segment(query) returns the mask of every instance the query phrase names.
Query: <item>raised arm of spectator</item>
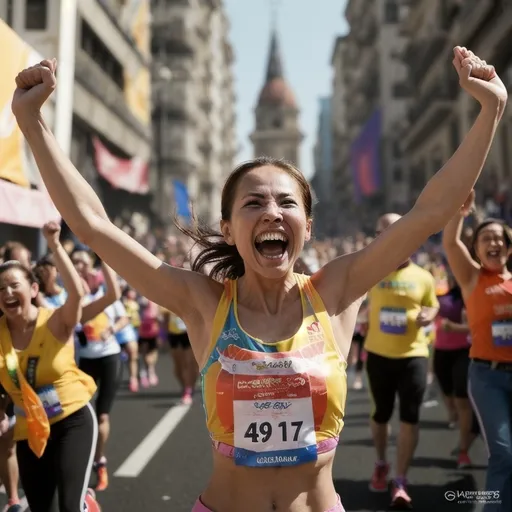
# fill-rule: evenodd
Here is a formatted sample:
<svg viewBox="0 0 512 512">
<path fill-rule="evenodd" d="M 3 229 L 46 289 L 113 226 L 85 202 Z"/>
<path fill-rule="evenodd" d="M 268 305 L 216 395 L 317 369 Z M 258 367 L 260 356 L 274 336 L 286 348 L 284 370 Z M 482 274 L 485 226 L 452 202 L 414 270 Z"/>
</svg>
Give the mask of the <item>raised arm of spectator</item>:
<svg viewBox="0 0 512 512">
<path fill-rule="evenodd" d="M 59 241 L 60 227 L 58 223 L 54 222 L 50 222 L 43 227 L 43 232 L 49 248 L 53 255 L 55 265 L 60 275 L 65 289 L 67 293 L 66 301 L 61 307 L 56 310 L 49 322 L 49 328 L 59 340 L 68 341 L 81 317 L 82 309 L 81 305 L 84 293 L 80 277 L 67 253 Z"/>
<path fill-rule="evenodd" d="M 116 273 L 104 262 L 102 262 L 102 268 L 105 281 L 105 287 L 106 287 L 104 295 L 96 299 L 83 307 L 81 323 L 86 323 L 94 318 L 102 312 L 121 297 L 121 291 L 118 279 Z"/>
</svg>

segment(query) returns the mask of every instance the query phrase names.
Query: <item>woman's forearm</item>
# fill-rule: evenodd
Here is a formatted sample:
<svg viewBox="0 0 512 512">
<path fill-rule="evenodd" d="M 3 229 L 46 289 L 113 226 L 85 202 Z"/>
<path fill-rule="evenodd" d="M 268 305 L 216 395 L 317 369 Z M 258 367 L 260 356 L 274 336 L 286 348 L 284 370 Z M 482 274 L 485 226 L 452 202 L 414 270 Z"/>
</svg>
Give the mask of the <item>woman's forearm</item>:
<svg viewBox="0 0 512 512">
<path fill-rule="evenodd" d="M 492 143 L 500 117 L 500 107 L 497 103 L 496 109 L 483 108 L 472 127 L 455 153 L 437 174 L 431 178 L 423 190 L 416 203 L 416 207 L 420 208 L 425 214 L 436 219 L 437 231 L 441 230 L 463 204 L 474 186 L 481 172 Z"/>
<path fill-rule="evenodd" d="M 69 297 L 76 300 L 81 300 L 84 295 L 85 295 L 80 276 L 77 272 L 69 256 L 61 244 L 57 242 L 57 244 L 48 245 L 53 255 L 55 264 L 63 282 L 64 287 Z"/>
<path fill-rule="evenodd" d="M 57 208 L 61 213 L 73 232 L 80 238 L 86 238 L 92 234 L 92 228 L 95 218 L 109 219 L 98 197 L 92 188 L 73 165 L 69 159 L 61 150 L 53 134 L 46 124 L 43 118 L 39 115 L 26 117 L 17 119 L 21 130 L 29 145 L 39 169 L 45 185 L 49 192 Z"/>
<path fill-rule="evenodd" d="M 105 295 L 111 303 L 115 302 L 116 300 L 120 299 L 121 295 L 121 290 L 117 275 L 112 268 L 109 267 L 106 263 L 102 262 L 102 267 L 103 273 L 105 280 L 105 285 L 106 289 L 105 291 Z"/>
<path fill-rule="evenodd" d="M 464 216 L 458 211 L 449 221 L 446 225 L 443 231 L 442 238 L 443 245 L 445 246 L 460 243 L 462 233 Z"/>
</svg>

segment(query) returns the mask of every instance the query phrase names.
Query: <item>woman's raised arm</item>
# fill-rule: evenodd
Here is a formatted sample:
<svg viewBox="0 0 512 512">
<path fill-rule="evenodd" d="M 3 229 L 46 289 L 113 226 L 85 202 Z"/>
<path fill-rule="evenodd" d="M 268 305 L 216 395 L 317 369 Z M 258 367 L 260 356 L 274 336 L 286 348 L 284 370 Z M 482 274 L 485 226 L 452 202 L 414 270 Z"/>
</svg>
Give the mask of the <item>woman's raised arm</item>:
<svg viewBox="0 0 512 512">
<path fill-rule="evenodd" d="M 475 195 L 473 190 L 462 208 L 450 220 L 443 231 L 442 243 L 450 267 L 457 282 L 462 289 L 466 292 L 472 289 L 478 278 L 480 266 L 472 257 L 468 249 L 462 241 L 461 237 L 464 217 L 468 214 L 473 205 Z"/>
<path fill-rule="evenodd" d="M 12 108 L 21 129 L 33 153 L 44 182 L 55 205 L 74 233 L 89 246 L 122 277 L 143 295 L 186 318 L 197 298 L 214 292 L 208 277 L 181 269 L 173 268 L 163 263 L 128 235 L 111 223 L 97 195 L 59 147 L 56 140 L 42 118 L 41 107 L 56 87 L 56 60 L 46 61 L 25 70 L 17 76 Z"/>
<path fill-rule="evenodd" d="M 55 265 L 61 277 L 67 296 L 64 304 L 56 310 L 50 321 L 50 328 L 56 337 L 64 341 L 68 341 L 76 326 L 80 319 L 82 310 L 81 304 L 84 294 L 84 292 L 81 280 L 69 256 L 59 241 L 60 227 L 56 222 L 49 222 L 43 228 L 43 233 L 53 257 Z"/>
<path fill-rule="evenodd" d="M 364 249 L 332 261 L 319 271 L 314 278 L 318 283 L 318 288 L 331 310 L 341 311 L 404 262 L 433 234 L 441 231 L 466 200 L 481 172 L 506 104 L 507 90 L 493 69 L 465 48 L 455 47 L 453 63 L 459 77 L 460 85 L 480 103 L 481 110 L 474 124 L 453 156 L 428 182 L 411 211 L 389 227 Z"/>
</svg>

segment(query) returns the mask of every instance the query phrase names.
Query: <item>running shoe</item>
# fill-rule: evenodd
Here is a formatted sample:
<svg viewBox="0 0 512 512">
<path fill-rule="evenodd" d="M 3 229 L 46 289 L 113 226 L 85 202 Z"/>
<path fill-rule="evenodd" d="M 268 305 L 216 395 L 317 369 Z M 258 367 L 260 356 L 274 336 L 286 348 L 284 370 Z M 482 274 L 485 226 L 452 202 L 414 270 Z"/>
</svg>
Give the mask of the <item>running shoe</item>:
<svg viewBox="0 0 512 512">
<path fill-rule="evenodd" d="M 151 387 L 155 387 L 158 385 L 159 381 L 158 377 L 155 373 L 151 373 L 149 376 L 149 384 Z"/>
<path fill-rule="evenodd" d="M 90 489 L 88 489 L 86 494 L 85 501 L 85 507 L 84 512 L 101 512 L 101 508 L 96 499 L 96 496 L 94 490 Z"/>
<path fill-rule="evenodd" d="M 391 497 L 390 510 L 412 510 L 412 501 L 410 497 L 407 492 L 406 484 L 398 483 L 394 480 L 391 485 Z"/>
<path fill-rule="evenodd" d="M 193 398 L 191 393 L 186 391 L 185 391 L 182 396 L 181 403 L 185 405 L 191 405 L 193 402 Z"/>
<path fill-rule="evenodd" d="M 139 386 L 138 379 L 135 377 L 130 377 L 129 384 L 129 388 L 130 392 L 134 393 L 138 392 L 139 388 Z"/>
<path fill-rule="evenodd" d="M 458 469 L 465 469 L 471 467 L 472 464 L 470 459 L 467 453 L 461 452 L 458 454 L 457 465 Z"/>
<path fill-rule="evenodd" d="M 150 385 L 149 380 L 146 374 L 141 374 L 140 377 L 140 384 L 142 388 L 148 388 Z"/>
<path fill-rule="evenodd" d="M 96 481 L 95 491 L 101 492 L 107 489 L 109 481 L 107 467 L 105 463 L 96 463 L 94 469 L 96 473 L 97 477 L 97 483 Z"/>
<path fill-rule="evenodd" d="M 355 380 L 354 378 L 353 387 L 352 385 L 353 390 L 362 390 L 363 388 L 363 381 L 361 376 L 360 375 L 356 375 Z"/>
<path fill-rule="evenodd" d="M 372 492 L 386 492 L 388 489 L 388 481 L 387 479 L 389 471 L 389 464 L 376 463 L 369 487 Z"/>
<path fill-rule="evenodd" d="M 4 512 L 23 512 L 23 507 L 18 503 L 14 504 L 13 504 L 4 510 L 6 511 Z"/>
</svg>

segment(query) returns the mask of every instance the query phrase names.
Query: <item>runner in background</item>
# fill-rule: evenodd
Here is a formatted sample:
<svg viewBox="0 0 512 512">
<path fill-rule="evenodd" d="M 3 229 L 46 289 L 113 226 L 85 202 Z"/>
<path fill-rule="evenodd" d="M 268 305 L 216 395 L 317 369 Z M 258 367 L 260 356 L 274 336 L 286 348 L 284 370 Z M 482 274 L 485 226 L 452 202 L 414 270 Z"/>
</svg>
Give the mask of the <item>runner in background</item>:
<svg viewBox="0 0 512 512">
<path fill-rule="evenodd" d="M 139 351 L 142 358 L 141 367 L 139 372 L 140 378 L 140 383 L 143 388 L 154 387 L 158 385 L 158 377 L 156 371 L 156 365 L 158 360 L 158 356 L 160 328 L 160 309 L 157 304 L 141 296 L 139 303 L 140 305 L 140 324 L 138 332 L 139 337 L 138 341 L 139 345 Z"/>
<path fill-rule="evenodd" d="M 440 307 L 439 313 L 436 319 L 436 335 L 433 364 L 435 374 L 443 395 L 445 405 L 448 412 L 450 425 L 453 429 L 458 424 L 460 438 L 457 465 L 460 470 L 471 466 L 471 462 L 468 452 L 479 430 L 475 426 L 474 416 L 467 392 L 467 385 L 469 362 L 469 351 L 470 345 L 468 339 L 469 330 L 464 313 L 464 303 L 461 290 L 452 276 L 448 274 L 448 292 L 438 296 Z"/>
<path fill-rule="evenodd" d="M 92 377 L 98 387 L 95 403 L 96 413 L 99 427 L 98 440 L 94 460 L 93 468 L 96 474 L 96 481 L 95 490 L 102 491 L 108 487 L 108 481 L 107 460 L 105 455 L 106 447 L 110 431 L 110 413 L 118 387 L 118 375 L 120 347 L 116 339 L 116 325 L 114 321 L 114 313 L 110 312 L 112 305 L 102 309 L 98 307 L 95 311 L 96 315 L 83 320 L 83 330 L 84 336 L 80 348 L 80 369 Z M 95 291 L 86 298 L 87 302 L 101 304 L 99 301 L 109 293 L 113 293 L 117 301 L 121 295 L 117 276 L 110 268 L 105 265 L 103 275 L 106 286 L 105 293 L 95 281 L 93 275 L 89 274 L 89 281 Z M 75 267 L 86 261 L 78 262 L 74 259 Z M 72 258 L 77 257 L 76 252 Z"/>
<path fill-rule="evenodd" d="M 76 368 L 74 359 L 73 336 L 74 328 L 81 315 L 81 301 L 83 294 L 81 282 L 59 240 L 60 227 L 55 222 L 44 226 L 43 232 L 68 292 L 64 305 L 54 310 L 35 306 L 33 302 L 39 293 L 38 285 L 32 272 L 17 261 L 6 261 L 0 268 L 0 308 L 4 314 L 0 322 L 0 377 L 2 385 L 14 403 L 16 422 L 13 429 L 21 482 L 32 512 L 49 512 L 57 489 L 59 497 L 59 511 L 64 512 L 83 511 L 87 501 L 95 506 L 94 496 L 87 491 L 97 433 L 95 417 L 89 402 L 95 390 L 94 382 Z M 2 434 L 7 434 L 9 425 L 9 418 L 0 411 Z M 31 369 L 31 361 L 38 366 Z"/>
<path fill-rule="evenodd" d="M 162 310 L 165 333 L 170 347 L 170 353 L 174 369 L 174 373 L 182 389 L 182 403 L 187 404 L 192 404 L 196 384 L 199 374 L 198 366 L 191 348 L 186 326 L 182 319 L 173 313 L 166 310 Z"/>
<path fill-rule="evenodd" d="M 139 343 L 138 345 L 140 322 L 141 324 L 140 313 L 140 306 L 137 297 L 137 292 L 128 286 L 123 289 L 122 301 L 126 315 L 128 318 L 129 322 L 125 329 L 122 330 L 117 338 L 122 350 L 126 355 L 129 372 L 129 387 L 130 391 L 136 393 L 139 389 Z"/>
<path fill-rule="evenodd" d="M 399 399 L 400 428 L 398 432 L 395 477 L 391 483 L 391 507 L 411 507 L 411 500 L 407 490 L 407 475 L 418 442 L 419 430 L 419 414 L 426 388 L 429 354 L 429 341 L 423 329 L 433 322 L 437 314 L 439 306 L 435 293 L 435 282 L 430 273 L 408 259 L 368 292 L 369 314 L 369 328 L 365 343 L 367 354 L 366 367 L 370 394 L 373 404 L 370 424 L 377 457 L 369 488 L 374 492 L 387 492 L 390 467 L 387 456 L 389 422 L 392 416 L 397 394 Z M 380 218 L 376 227 L 376 234 L 380 235 L 402 219 L 398 214 L 387 214 Z"/>
<path fill-rule="evenodd" d="M 368 314 L 369 306 L 367 297 L 365 297 L 358 312 L 357 319 L 348 360 L 351 366 L 355 367 L 355 374 L 352 388 L 355 390 L 361 390 L 363 387 L 363 374 L 364 364 L 366 357 L 366 353 L 364 349 L 364 344 L 368 328 Z"/>
<path fill-rule="evenodd" d="M 500 220 L 488 219 L 480 223 L 474 231 L 473 241 L 469 251 L 461 239 L 463 222 L 474 207 L 475 194 L 473 190 L 460 210 L 445 227 L 443 234 L 443 243 L 451 269 L 461 289 L 466 308 L 471 337 L 468 394 L 478 419 L 489 456 L 485 490 L 499 493 L 500 504 L 487 502 L 482 510 L 486 512 L 507 512 L 512 510 L 512 275 L 507 268 L 507 262 L 512 246 L 512 239 L 507 226 Z"/>
</svg>

